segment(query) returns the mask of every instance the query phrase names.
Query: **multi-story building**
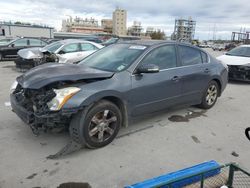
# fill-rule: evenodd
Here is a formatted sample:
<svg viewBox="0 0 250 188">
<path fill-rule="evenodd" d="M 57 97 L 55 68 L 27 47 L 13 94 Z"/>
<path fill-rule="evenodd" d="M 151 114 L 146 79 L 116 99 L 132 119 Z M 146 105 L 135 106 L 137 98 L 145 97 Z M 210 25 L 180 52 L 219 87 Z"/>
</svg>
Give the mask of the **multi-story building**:
<svg viewBox="0 0 250 188">
<path fill-rule="evenodd" d="M 149 36 L 155 31 L 156 31 L 154 27 L 148 27 L 147 26 L 146 31 L 145 35 L 147 36 Z"/>
<path fill-rule="evenodd" d="M 128 31 L 128 35 L 135 36 L 141 36 L 142 35 L 142 31 L 143 29 L 141 25 L 141 22 L 135 21 L 134 21 L 132 26 L 130 27 L 129 27 Z"/>
<path fill-rule="evenodd" d="M 126 35 L 127 33 L 127 14 L 126 10 L 118 8 L 113 12 L 113 34 L 118 35 Z"/>
<path fill-rule="evenodd" d="M 174 33 L 172 35 L 172 39 L 175 40 L 191 42 L 193 40 L 195 32 L 196 21 L 192 20 L 191 16 L 189 19 L 177 19 L 175 20 L 175 24 Z"/>
<path fill-rule="evenodd" d="M 62 21 L 62 31 L 65 32 L 85 33 L 88 34 L 104 32 L 104 29 L 98 25 L 98 20 L 96 20 L 93 18 L 88 19 L 88 18 L 83 19 L 78 17 L 75 17 L 73 20 L 71 16 L 70 18 Z"/>
<path fill-rule="evenodd" d="M 112 33 L 113 29 L 113 20 L 111 19 L 102 19 L 101 21 L 101 25 L 104 30 L 105 31 L 103 32 Z"/>
<path fill-rule="evenodd" d="M 34 24 L 17 22 L 0 22 L 0 38 L 5 38 L 24 37 L 28 37 L 43 38 L 41 37 L 48 38 L 52 38 L 54 37 L 53 32 L 54 32 L 54 28 L 51 27 L 38 25 Z"/>
</svg>

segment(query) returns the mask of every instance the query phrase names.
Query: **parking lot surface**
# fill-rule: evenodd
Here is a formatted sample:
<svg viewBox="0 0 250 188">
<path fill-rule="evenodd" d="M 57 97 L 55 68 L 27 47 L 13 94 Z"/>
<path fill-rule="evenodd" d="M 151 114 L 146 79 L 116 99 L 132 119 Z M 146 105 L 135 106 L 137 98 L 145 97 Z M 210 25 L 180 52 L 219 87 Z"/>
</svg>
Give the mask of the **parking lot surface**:
<svg viewBox="0 0 250 188">
<path fill-rule="evenodd" d="M 57 160 L 52 160 L 46 159 L 46 156 L 55 153 L 65 145 L 69 139 L 68 133 L 43 133 L 37 137 L 33 135 L 29 127 L 20 120 L 11 110 L 9 103 L 9 90 L 10 86 L 17 76 L 21 74 L 15 71 L 13 61 L 7 61 L 5 62 L 0 62 L 0 80 L 1 84 L 0 95 L 0 188 L 23 187 L 40 187 L 53 188 L 62 183 L 69 182 L 87 182 L 94 188 L 110 188 L 123 187 L 130 184 L 203 162 L 210 160 L 215 160 L 222 164 L 231 162 L 235 162 L 250 171 L 250 143 L 246 138 L 244 134 L 244 129 L 250 125 L 250 102 L 249 98 L 250 90 L 250 85 L 245 83 L 237 82 L 229 83 L 226 89 L 213 108 L 207 111 L 194 107 L 187 107 L 168 110 L 137 118 L 131 122 L 129 128 L 121 128 L 118 138 L 114 140 L 111 144 L 103 148 L 94 150 L 84 149 L 66 156 Z M 209 48 L 208 50 L 215 56 L 222 54 L 222 52 L 212 52 Z M 232 155 L 232 151 L 239 155 Z"/>
</svg>

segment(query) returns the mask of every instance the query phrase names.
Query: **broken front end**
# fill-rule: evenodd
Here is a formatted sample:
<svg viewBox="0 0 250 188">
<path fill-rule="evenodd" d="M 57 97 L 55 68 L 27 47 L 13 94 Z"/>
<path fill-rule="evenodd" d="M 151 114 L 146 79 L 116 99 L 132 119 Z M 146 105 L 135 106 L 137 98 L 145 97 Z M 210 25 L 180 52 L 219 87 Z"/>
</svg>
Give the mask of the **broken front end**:
<svg viewBox="0 0 250 188">
<path fill-rule="evenodd" d="M 74 108 L 68 109 L 61 109 L 64 103 L 66 103 L 68 99 L 80 90 L 79 88 L 75 87 L 70 87 L 58 89 L 55 89 L 51 87 L 46 88 L 46 87 L 39 89 L 31 89 L 23 88 L 19 83 L 17 85 L 10 95 L 12 109 L 25 123 L 29 124 L 34 134 L 38 134 L 40 130 L 46 131 L 52 129 L 63 129 L 69 125 L 70 120 L 71 116 L 79 110 Z"/>
<path fill-rule="evenodd" d="M 230 80 L 248 81 L 250 81 L 250 65 L 228 65 L 229 71 L 229 75 L 228 75 Z"/>
</svg>

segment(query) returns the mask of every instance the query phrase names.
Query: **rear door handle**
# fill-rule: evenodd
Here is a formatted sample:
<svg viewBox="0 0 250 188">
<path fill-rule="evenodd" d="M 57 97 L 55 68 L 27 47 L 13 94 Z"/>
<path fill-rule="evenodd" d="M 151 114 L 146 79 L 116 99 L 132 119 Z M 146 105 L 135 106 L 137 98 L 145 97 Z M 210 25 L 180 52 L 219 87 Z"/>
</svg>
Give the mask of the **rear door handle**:
<svg viewBox="0 0 250 188">
<path fill-rule="evenodd" d="M 207 67 L 204 71 L 204 73 L 209 73 L 210 71 Z"/>
<path fill-rule="evenodd" d="M 181 78 L 179 76 L 175 76 L 170 80 L 175 81 L 177 81 Z"/>
</svg>

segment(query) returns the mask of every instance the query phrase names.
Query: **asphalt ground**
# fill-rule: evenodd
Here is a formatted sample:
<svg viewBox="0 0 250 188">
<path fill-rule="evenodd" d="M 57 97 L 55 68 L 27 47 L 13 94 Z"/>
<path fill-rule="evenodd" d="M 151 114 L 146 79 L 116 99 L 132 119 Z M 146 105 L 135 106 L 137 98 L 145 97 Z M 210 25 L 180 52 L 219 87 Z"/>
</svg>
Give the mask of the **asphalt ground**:
<svg viewBox="0 0 250 188">
<path fill-rule="evenodd" d="M 29 127 L 20 120 L 11 110 L 9 103 L 9 89 L 11 84 L 20 73 L 16 72 L 13 61 L 2 61 L 0 64 L 0 81 L 1 85 L 0 94 L 0 188 L 33 187 L 37 187 L 56 188 L 60 183 L 71 182 L 87 182 L 94 188 L 110 188 L 123 187 L 150 178 L 210 160 L 215 160 L 221 164 L 232 162 L 236 162 L 243 167 L 250 170 L 250 143 L 246 138 L 244 134 L 244 129 L 250 125 L 250 85 L 245 83 L 237 82 L 230 82 L 226 89 L 213 108 L 207 111 L 203 111 L 195 107 L 185 107 L 168 110 L 141 117 L 131 122 L 129 128 L 121 128 L 118 138 L 114 140 L 111 144 L 103 148 L 94 150 L 84 149 L 64 157 L 57 160 L 52 160 L 46 159 L 46 156 L 56 153 L 60 149 L 68 142 L 69 138 L 68 133 L 43 133 L 37 137 L 33 135 Z M 222 54 L 222 52 L 212 52 L 210 49 L 206 49 L 215 56 Z M 233 156 L 231 152 L 235 152 Z"/>
</svg>

